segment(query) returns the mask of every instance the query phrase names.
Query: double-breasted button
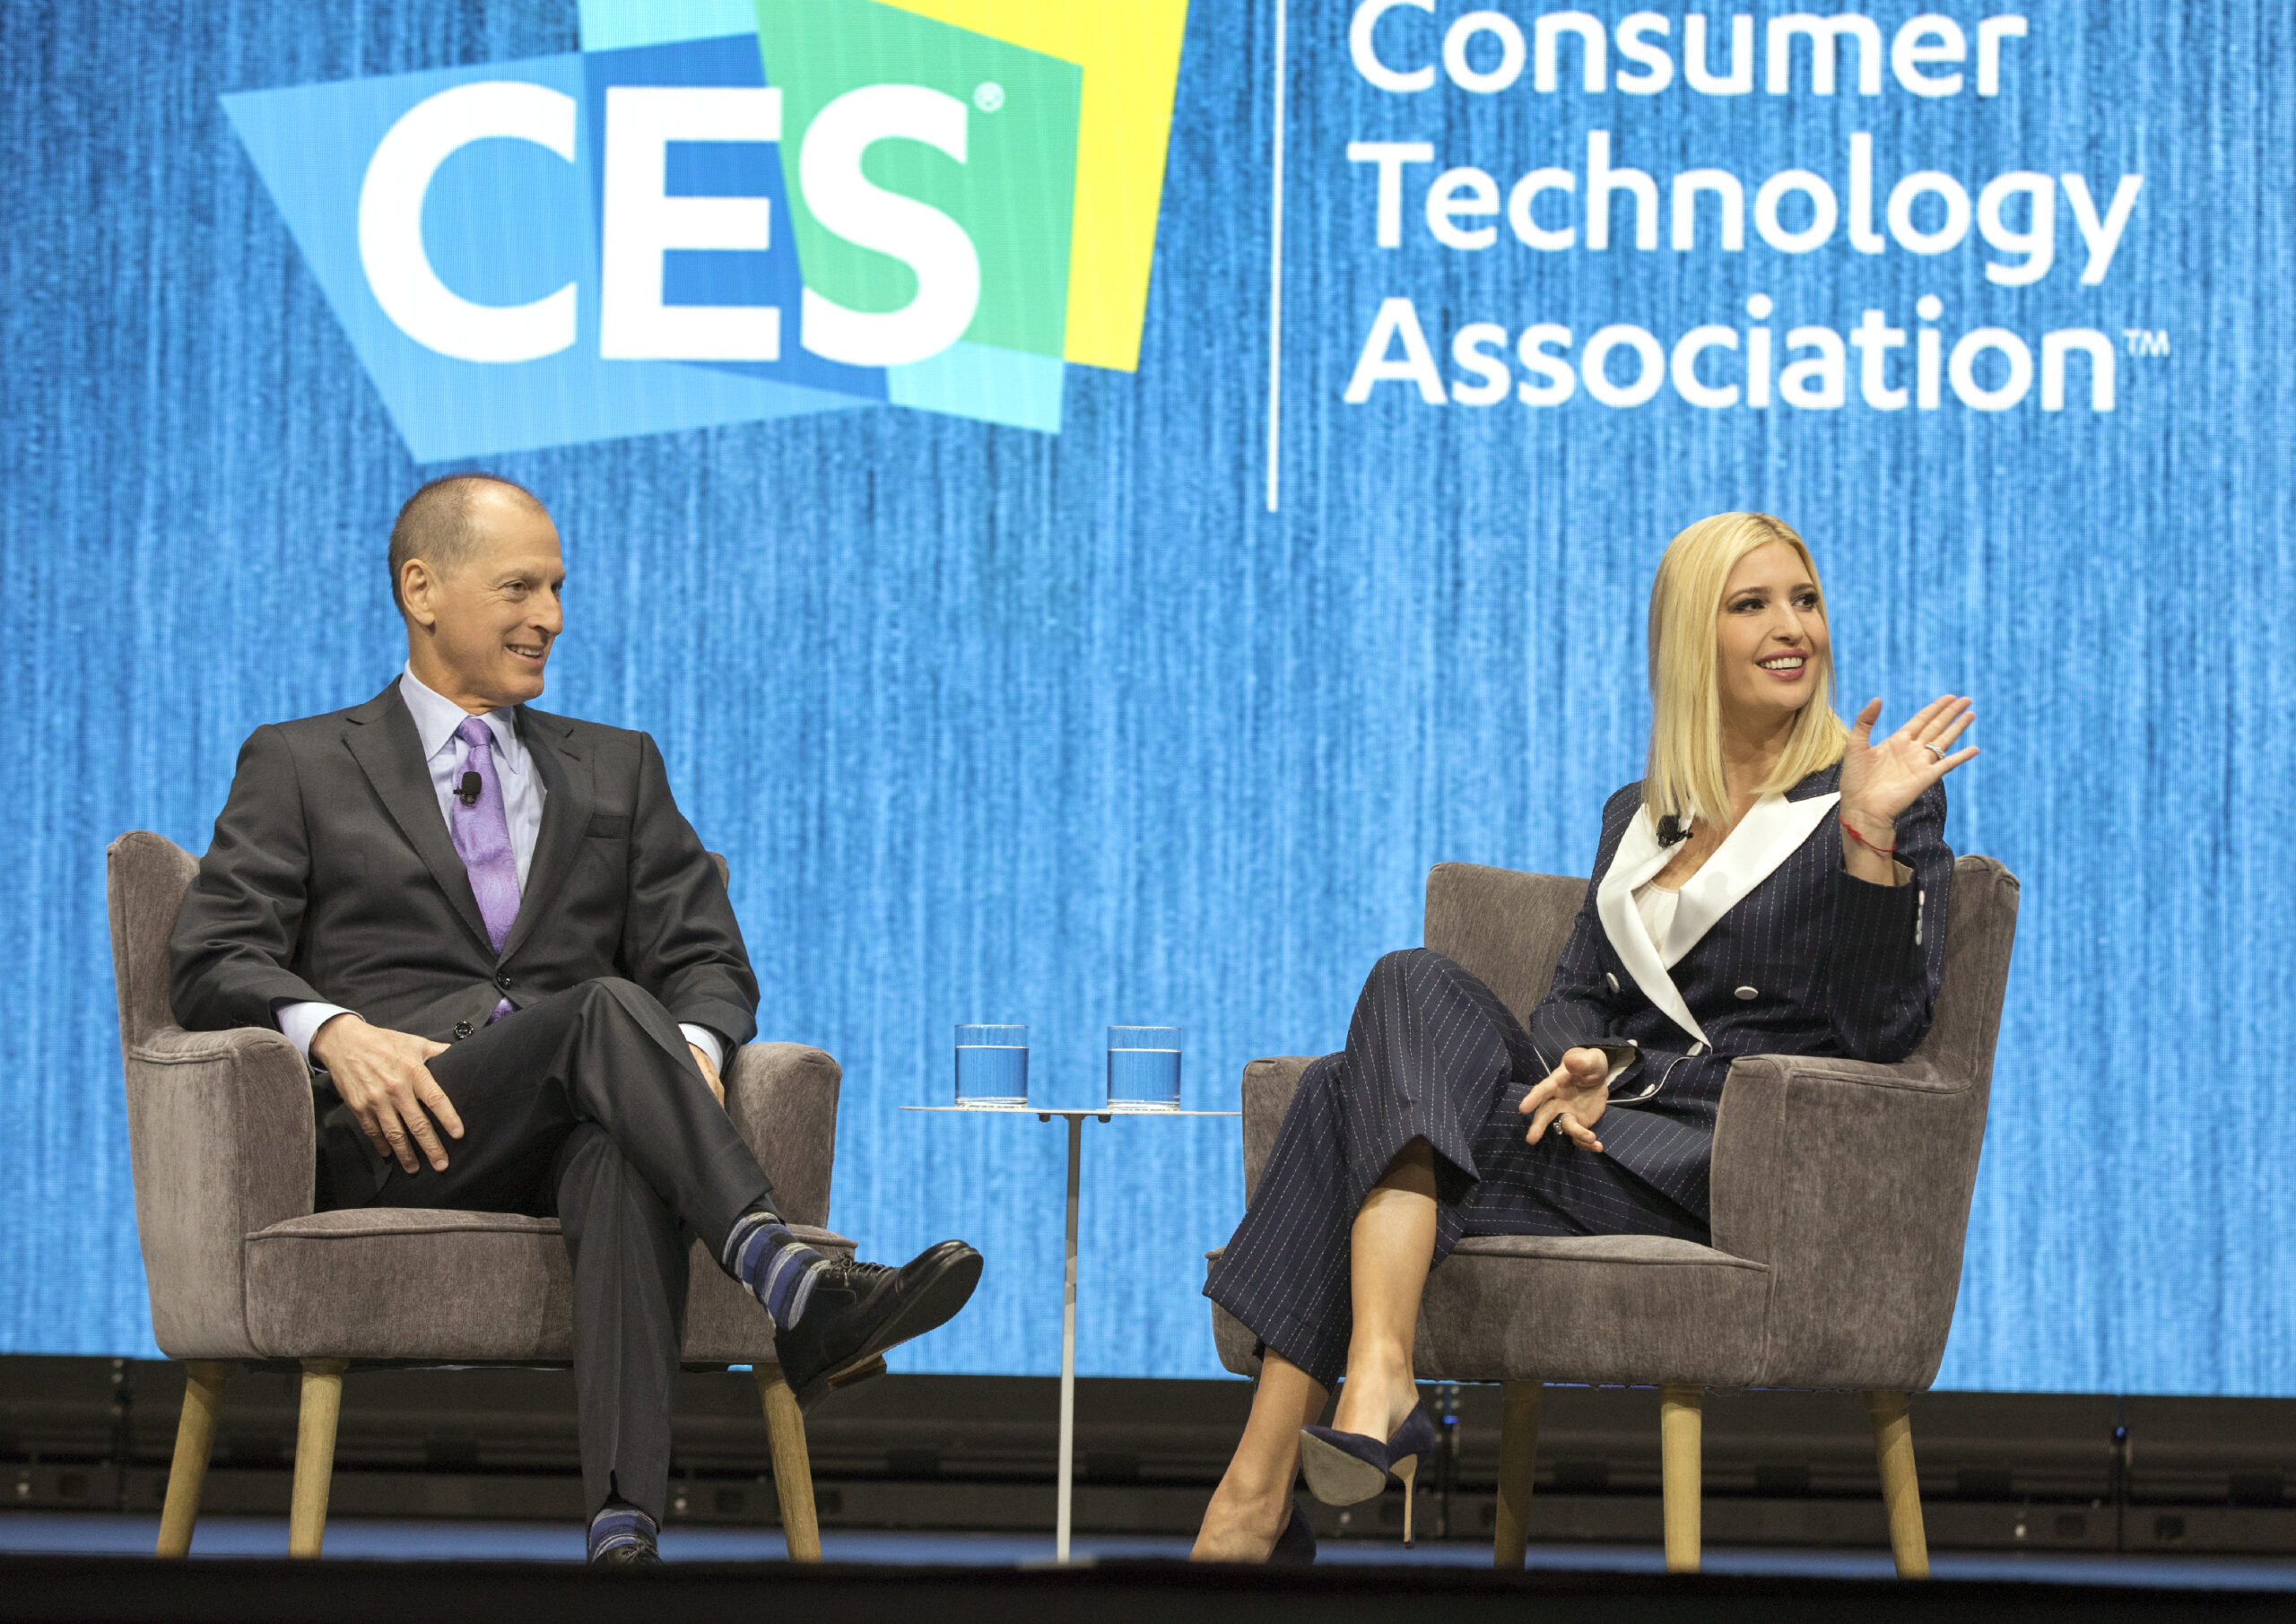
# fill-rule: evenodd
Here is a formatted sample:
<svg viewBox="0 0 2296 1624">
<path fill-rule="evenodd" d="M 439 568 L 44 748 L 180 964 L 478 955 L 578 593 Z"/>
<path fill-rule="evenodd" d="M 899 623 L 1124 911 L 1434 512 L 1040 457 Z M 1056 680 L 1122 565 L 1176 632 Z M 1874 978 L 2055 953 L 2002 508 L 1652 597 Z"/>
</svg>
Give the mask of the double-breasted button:
<svg viewBox="0 0 2296 1624">
<path fill-rule="evenodd" d="M 457 1022 L 453 1030 L 453 1037 L 458 1040 L 470 1037 L 475 1029 L 474 1023 L 467 1020 Z"/>
<path fill-rule="evenodd" d="M 1752 1001 L 1759 996 L 1758 989 L 1751 986 L 1741 986 L 1735 989 L 1735 996 L 1741 1001 Z"/>
<path fill-rule="evenodd" d="M 497 986 L 506 991 L 512 986 L 512 979 L 508 974 L 498 974 L 496 979 Z"/>
<path fill-rule="evenodd" d="M 1614 994 L 1620 991 L 1620 983 L 1614 974 L 1606 972 L 1605 978 L 1610 992 Z"/>
</svg>

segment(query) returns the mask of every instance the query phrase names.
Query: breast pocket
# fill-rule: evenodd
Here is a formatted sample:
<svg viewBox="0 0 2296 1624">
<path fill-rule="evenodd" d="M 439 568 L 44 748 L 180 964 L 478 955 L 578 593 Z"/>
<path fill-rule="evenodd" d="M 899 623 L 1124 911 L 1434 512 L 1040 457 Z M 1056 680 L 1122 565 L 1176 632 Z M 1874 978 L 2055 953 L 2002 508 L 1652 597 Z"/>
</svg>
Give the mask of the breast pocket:
<svg viewBox="0 0 2296 1624">
<path fill-rule="evenodd" d="M 586 883 L 619 896 L 626 883 L 629 864 L 631 817 L 625 813 L 596 812 L 587 820 L 576 873 L 585 877 Z"/>
</svg>

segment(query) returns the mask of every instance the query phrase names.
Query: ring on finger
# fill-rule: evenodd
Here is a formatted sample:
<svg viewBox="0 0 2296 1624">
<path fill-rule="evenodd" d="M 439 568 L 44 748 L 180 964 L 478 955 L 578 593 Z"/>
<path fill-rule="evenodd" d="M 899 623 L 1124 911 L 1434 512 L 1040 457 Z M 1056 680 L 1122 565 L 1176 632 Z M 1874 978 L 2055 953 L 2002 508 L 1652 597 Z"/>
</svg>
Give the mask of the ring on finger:
<svg viewBox="0 0 2296 1624">
<path fill-rule="evenodd" d="M 1921 747 L 1931 753 L 1934 761 L 1942 761 L 1946 752 L 1935 743 L 1926 741 L 1920 741 Z"/>
</svg>

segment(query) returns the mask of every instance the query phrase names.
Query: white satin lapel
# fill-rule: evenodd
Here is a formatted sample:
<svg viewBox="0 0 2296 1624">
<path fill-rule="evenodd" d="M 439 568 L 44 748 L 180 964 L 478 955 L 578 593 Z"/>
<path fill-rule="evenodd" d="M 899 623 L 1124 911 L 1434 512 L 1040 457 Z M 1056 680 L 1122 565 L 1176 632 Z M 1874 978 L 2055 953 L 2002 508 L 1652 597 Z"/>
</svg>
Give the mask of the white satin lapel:
<svg viewBox="0 0 2296 1624">
<path fill-rule="evenodd" d="M 1632 898 L 1634 890 L 1665 867 L 1672 853 L 1659 842 L 1647 805 L 1638 811 L 1597 890 L 1597 913 L 1614 951 L 1651 1003 L 1701 1044 L 1708 1040 L 1666 970 Z"/>
<path fill-rule="evenodd" d="M 1840 799 L 1837 792 L 1793 802 L 1774 792 L 1760 799 L 1716 852 L 1682 889 L 1672 937 L 1686 954 L 1729 910 L 1765 880 L 1807 839 Z"/>
</svg>

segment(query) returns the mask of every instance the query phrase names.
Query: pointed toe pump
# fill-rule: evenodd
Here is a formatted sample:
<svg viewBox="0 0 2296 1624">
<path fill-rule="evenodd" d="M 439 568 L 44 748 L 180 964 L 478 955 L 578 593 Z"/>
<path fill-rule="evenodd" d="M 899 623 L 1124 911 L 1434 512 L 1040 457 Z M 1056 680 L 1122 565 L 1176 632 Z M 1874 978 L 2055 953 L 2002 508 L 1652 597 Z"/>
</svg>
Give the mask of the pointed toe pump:
<svg viewBox="0 0 2296 1624">
<path fill-rule="evenodd" d="M 1404 1541 L 1407 1549 L 1413 1544 L 1412 1516 L 1416 1472 L 1422 1460 L 1433 1453 L 1437 1430 L 1423 1403 L 1417 1404 L 1395 1434 L 1384 1442 L 1373 1437 L 1316 1425 L 1301 1429 L 1301 1467 L 1310 1492 L 1326 1505 L 1348 1506 L 1371 1499 L 1382 1491 L 1390 1474 L 1405 1485 Z"/>
<path fill-rule="evenodd" d="M 1318 1551 L 1318 1541 L 1307 1518 L 1295 1502 L 1268 1558 L 1271 1566 L 1309 1566 L 1314 1564 Z"/>
</svg>

